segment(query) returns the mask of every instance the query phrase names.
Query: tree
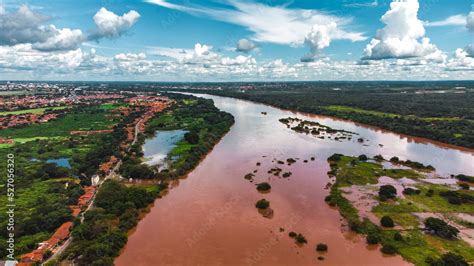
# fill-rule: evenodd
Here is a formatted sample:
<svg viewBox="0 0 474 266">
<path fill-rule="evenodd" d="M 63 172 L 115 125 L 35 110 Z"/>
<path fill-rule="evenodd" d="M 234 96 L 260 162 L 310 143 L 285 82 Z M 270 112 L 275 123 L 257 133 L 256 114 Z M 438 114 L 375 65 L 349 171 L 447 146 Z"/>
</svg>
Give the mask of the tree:
<svg viewBox="0 0 474 266">
<path fill-rule="evenodd" d="M 255 205 L 257 207 L 255 208 L 261 209 L 265 209 L 269 207 L 270 206 L 270 202 L 265 199 L 260 199 L 262 200 L 257 201 Z"/>
<path fill-rule="evenodd" d="M 391 217 L 387 216 L 383 216 L 380 221 L 381 225 L 385 227 L 394 227 L 394 223 Z"/>
<path fill-rule="evenodd" d="M 367 235 L 366 240 L 368 244 L 378 244 L 380 241 L 380 235 L 376 233 L 372 232 L 371 232 Z"/>
<path fill-rule="evenodd" d="M 193 144 L 198 144 L 200 139 L 199 134 L 194 131 L 190 131 L 192 132 L 187 132 L 184 136 L 185 139 L 188 143 Z"/>
<path fill-rule="evenodd" d="M 380 187 L 379 192 L 379 196 L 381 201 L 384 201 L 388 199 L 392 199 L 396 197 L 397 192 L 396 188 L 391 185 L 384 185 Z"/>
<path fill-rule="evenodd" d="M 320 252 L 324 252 L 328 250 L 328 246 L 326 244 L 321 243 L 317 244 L 316 249 L 316 250 Z"/>
<path fill-rule="evenodd" d="M 385 245 L 383 245 L 382 250 L 381 248 L 382 253 L 390 255 L 396 254 L 397 253 L 397 249 L 393 245 L 387 244 Z"/>
<path fill-rule="evenodd" d="M 430 232 L 431 232 L 440 237 L 447 239 L 451 239 L 457 237 L 459 230 L 452 226 L 451 226 L 441 219 L 430 217 L 425 220 L 425 229 Z"/>
<path fill-rule="evenodd" d="M 432 266 L 467 266 L 469 265 L 463 257 L 459 255 L 449 252 L 448 252 L 441 257 L 441 259 L 435 259 L 431 257 L 426 258 L 426 263 Z"/>
</svg>

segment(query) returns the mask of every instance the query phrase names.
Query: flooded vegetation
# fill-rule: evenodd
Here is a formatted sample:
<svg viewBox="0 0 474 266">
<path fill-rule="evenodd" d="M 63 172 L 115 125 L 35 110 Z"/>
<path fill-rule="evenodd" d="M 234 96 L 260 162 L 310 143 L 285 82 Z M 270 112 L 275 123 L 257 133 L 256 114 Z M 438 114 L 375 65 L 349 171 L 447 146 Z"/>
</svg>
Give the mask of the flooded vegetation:
<svg viewBox="0 0 474 266">
<path fill-rule="evenodd" d="M 457 261 L 462 265 L 474 260 L 474 234 L 469 226 L 465 226 L 467 221 L 461 218 L 454 221 L 451 217 L 458 214 L 471 216 L 474 212 L 474 191 L 462 189 L 461 184 L 443 185 L 434 185 L 424 179 L 426 167 L 417 162 L 404 163 L 404 165 L 412 165 L 412 169 L 405 169 L 404 175 L 394 169 L 387 171 L 380 162 L 367 162 L 367 156 L 352 157 L 335 154 L 328 158 L 331 168 L 330 174 L 336 178 L 330 193 L 326 200 L 331 206 L 336 206 L 343 217 L 347 219 L 349 227 L 357 233 L 366 235 L 367 243 L 372 245 L 381 244 L 381 251 L 386 254 L 400 254 L 407 260 L 417 265 L 431 264 L 430 258 L 441 258 L 449 253 L 457 254 Z M 436 175 L 433 179 L 444 179 Z"/>
<path fill-rule="evenodd" d="M 431 211 L 437 215 L 444 213 L 468 225 L 471 213 L 469 204 L 453 205 L 439 194 L 449 188 L 426 183 L 423 179 L 454 178 L 458 175 L 473 176 L 474 152 L 457 150 L 428 141 L 399 135 L 332 118 L 285 111 L 259 104 L 234 99 L 203 95 L 203 97 L 213 99 L 217 107 L 235 116 L 235 123 L 229 132 L 186 178 L 174 183 L 167 196 L 156 200 L 154 205 L 130 236 L 122 253 L 115 261 L 115 265 L 148 265 L 152 264 L 207 265 L 310 265 L 320 263 L 331 265 L 409 265 L 413 261 L 408 254 L 421 250 L 424 242 L 431 243 L 425 251 L 420 251 L 418 261 L 426 265 L 425 256 L 433 255 L 435 260 L 451 259 L 448 254 L 437 251 L 435 247 L 442 247 L 471 261 L 467 242 L 461 238 L 464 231 L 459 229 L 458 240 L 444 240 L 423 230 L 425 218 L 416 218 Z M 323 139 L 290 130 L 278 121 L 283 117 L 296 117 L 301 120 L 313 121 L 331 128 L 357 133 L 357 138 L 342 142 L 327 138 Z M 433 171 L 419 170 L 389 161 L 394 155 L 401 161 L 410 161 L 435 167 Z M 335 153 L 348 160 L 348 166 L 339 172 L 326 159 Z M 396 196 L 383 202 L 379 201 L 379 188 L 383 185 L 395 186 Z M 377 227 L 376 234 L 356 234 L 359 223 L 361 227 L 369 222 Z M 340 199 L 332 198 L 335 184 L 341 173 L 349 176 L 337 185 Z M 262 194 L 255 186 L 267 182 L 271 187 L 269 193 Z M 381 226 L 381 219 L 387 215 L 393 222 L 394 227 Z M 318 244 L 323 244 L 329 247 L 325 252 L 317 250 Z M 405 187 L 421 191 L 413 193 L 398 188 Z M 351 223 L 351 214 L 361 221 Z M 384 218 L 384 225 L 390 225 L 389 218 Z M 459 185 L 455 184 L 453 190 L 460 192 Z M 408 249 L 402 247 L 405 243 L 412 244 Z M 295 232 L 294 238 L 289 237 L 289 232 Z M 361 178 L 349 178 L 352 173 Z M 346 209 L 350 215 L 340 215 Z M 379 244 L 368 244 L 368 239 Z"/>
</svg>

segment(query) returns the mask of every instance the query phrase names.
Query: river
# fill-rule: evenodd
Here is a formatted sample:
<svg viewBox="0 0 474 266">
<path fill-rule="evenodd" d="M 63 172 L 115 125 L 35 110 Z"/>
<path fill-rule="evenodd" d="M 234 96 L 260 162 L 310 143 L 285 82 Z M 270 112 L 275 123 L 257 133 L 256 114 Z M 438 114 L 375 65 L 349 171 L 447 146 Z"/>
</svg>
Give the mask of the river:
<svg viewBox="0 0 474 266">
<path fill-rule="evenodd" d="M 328 206 L 323 200 L 329 191 L 325 187 L 329 179 L 327 175 L 329 168 L 326 158 L 335 153 L 354 155 L 365 154 L 369 156 L 381 154 L 386 158 L 393 156 L 433 165 L 439 174 L 474 174 L 474 152 L 470 150 L 461 150 L 420 139 L 412 138 L 332 118 L 291 112 L 264 105 L 241 100 L 207 95 L 199 96 L 213 99 L 217 107 L 235 116 L 235 124 L 229 132 L 195 170 L 175 184 L 168 195 L 156 201 L 150 211 L 139 223 L 121 254 L 115 261 L 116 265 L 271 265 L 408 265 L 400 256 L 385 256 L 376 248 L 367 246 L 364 239 L 349 232 L 342 226 L 343 222 L 337 210 Z M 290 116 L 316 121 L 333 128 L 355 132 L 360 135 L 353 140 L 340 142 L 329 139 L 321 139 L 293 132 L 277 120 Z M 274 213 L 272 218 L 264 218 L 255 207 L 255 202 L 263 197 L 269 200 Z M 266 172 L 275 165 L 293 173 L 290 178 L 278 178 Z M 288 235 L 291 230 L 306 236 L 308 244 L 299 247 Z M 325 243 L 330 247 L 323 262 L 316 260 L 319 255 L 315 250 L 316 243 Z M 271 193 L 261 194 L 255 188 L 255 183 L 267 181 L 272 185 Z M 274 159 L 285 161 L 290 158 L 301 158 L 293 165 L 278 165 Z M 258 169 L 254 183 L 249 182 L 243 176 Z M 359 136 L 368 139 L 363 143 L 358 143 Z"/>
</svg>

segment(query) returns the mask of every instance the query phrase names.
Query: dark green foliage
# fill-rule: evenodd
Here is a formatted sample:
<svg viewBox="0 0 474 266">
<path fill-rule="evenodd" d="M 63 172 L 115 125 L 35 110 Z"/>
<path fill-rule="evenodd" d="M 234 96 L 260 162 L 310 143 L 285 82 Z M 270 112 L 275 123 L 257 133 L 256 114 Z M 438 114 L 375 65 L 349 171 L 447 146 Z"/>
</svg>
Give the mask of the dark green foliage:
<svg viewBox="0 0 474 266">
<path fill-rule="evenodd" d="M 321 243 L 317 244 L 316 249 L 316 250 L 320 252 L 324 252 L 328 250 L 328 246 L 326 244 Z"/>
<path fill-rule="evenodd" d="M 199 134 L 197 132 L 193 131 L 189 132 L 187 132 L 184 136 L 184 138 L 188 143 L 193 144 L 198 144 L 199 142 Z"/>
<path fill-rule="evenodd" d="M 465 190 L 469 190 L 470 188 L 469 184 L 465 183 L 461 183 L 458 185 L 462 188 L 461 189 Z"/>
<path fill-rule="evenodd" d="M 300 233 L 298 233 L 295 238 L 296 243 L 301 244 L 306 244 L 307 242 L 306 238 Z"/>
<path fill-rule="evenodd" d="M 416 195 L 420 194 L 421 191 L 416 189 L 410 188 L 406 188 L 403 190 L 403 194 L 408 195 Z"/>
<path fill-rule="evenodd" d="M 432 233 L 440 237 L 447 239 L 452 239 L 458 236 L 459 230 L 454 227 L 449 225 L 444 221 L 440 219 L 431 217 L 425 220 L 424 225 L 425 223 L 425 228 L 427 231 Z"/>
<path fill-rule="evenodd" d="M 265 209 L 269 207 L 270 206 L 270 202 L 265 199 L 260 199 L 262 200 L 257 201 L 255 205 L 256 208 L 261 209 Z"/>
<path fill-rule="evenodd" d="M 395 198 L 397 193 L 396 188 L 391 185 L 385 185 L 381 186 L 378 193 L 381 201 L 386 201 L 386 200 Z"/>
<path fill-rule="evenodd" d="M 383 245 L 381 249 L 382 253 L 390 255 L 393 255 L 397 253 L 398 252 L 395 246 L 388 244 L 384 244 L 386 245 Z"/>
<path fill-rule="evenodd" d="M 372 232 L 367 235 L 366 240 L 368 244 L 378 244 L 380 242 L 381 238 L 379 234 L 374 232 Z"/>
<path fill-rule="evenodd" d="M 328 158 L 328 161 L 333 162 L 337 162 L 344 156 L 341 154 L 334 154 Z"/>
<path fill-rule="evenodd" d="M 251 180 L 255 175 L 253 173 L 249 173 L 247 174 L 243 177 L 247 180 Z"/>
<path fill-rule="evenodd" d="M 271 185 L 268 183 L 266 182 L 261 183 L 257 184 L 257 187 L 256 187 L 258 191 L 269 191 L 271 189 Z"/>
<path fill-rule="evenodd" d="M 74 228 L 72 234 L 74 238 L 73 242 L 63 254 L 63 258 L 76 258 L 78 265 L 113 265 L 113 258 L 117 256 L 127 241 L 127 232 L 136 225 L 140 210 L 152 203 L 154 199 L 154 195 L 139 187 L 127 187 L 122 184 L 115 181 L 107 180 L 101 187 L 96 198 L 96 208 L 86 213 L 84 222 Z"/>
<path fill-rule="evenodd" d="M 462 256 L 449 252 L 445 254 L 444 254 L 441 259 L 435 259 L 430 257 L 426 259 L 426 263 L 430 265 L 431 266 L 468 266 L 469 264 Z"/>
<path fill-rule="evenodd" d="M 449 203 L 457 205 L 464 204 L 473 204 L 474 202 L 474 196 L 470 195 L 466 193 L 455 191 L 443 191 L 439 193 L 439 195 L 447 199 Z"/>
<path fill-rule="evenodd" d="M 297 233 L 296 233 L 292 231 L 290 232 L 289 233 L 289 237 L 294 238 L 297 236 Z"/>
<path fill-rule="evenodd" d="M 395 227 L 394 222 L 391 217 L 387 216 L 383 216 L 380 221 L 381 225 L 385 227 Z"/>
<path fill-rule="evenodd" d="M 384 161 L 384 157 L 381 155 L 376 155 L 375 157 L 374 155 L 374 160 L 378 161 L 381 162 L 379 161 Z"/>
<path fill-rule="evenodd" d="M 434 190 L 433 189 L 429 189 L 426 194 L 427 197 L 432 197 L 434 194 Z"/>
<path fill-rule="evenodd" d="M 359 155 L 358 158 L 360 161 L 367 161 L 368 159 L 368 157 L 366 155 L 362 154 L 363 155 Z"/>
<path fill-rule="evenodd" d="M 396 232 L 394 235 L 394 240 L 397 241 L 403 241 L 403 237 L 400 232 Z"/>
</svg>

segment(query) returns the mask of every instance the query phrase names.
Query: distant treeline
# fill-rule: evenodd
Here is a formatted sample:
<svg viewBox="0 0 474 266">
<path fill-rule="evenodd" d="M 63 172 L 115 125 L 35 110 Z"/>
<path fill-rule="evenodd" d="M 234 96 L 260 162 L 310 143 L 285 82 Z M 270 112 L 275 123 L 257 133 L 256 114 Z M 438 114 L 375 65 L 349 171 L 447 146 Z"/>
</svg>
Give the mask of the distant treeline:
<svg viewBox="0 0 474 266">
<path fill-rule="evenodd" d="M 216 95 L 232 97 L 259 102 L 290 110 L 333 116 L 379 127 L 385 129 L 404 134 L 432 139 L 446 143 L 465 147 L 474 148 L 474 91 L 468 89 L 424 92 L 426 91 L 399 88 L 395 89 L 383 89 L 331 88 L 309 88 L 300 86 L 295 88 L 266 88 L 260 87 L 243 91 L 239 89 L 209 90 L 199 91 Z"/>
</svg>

